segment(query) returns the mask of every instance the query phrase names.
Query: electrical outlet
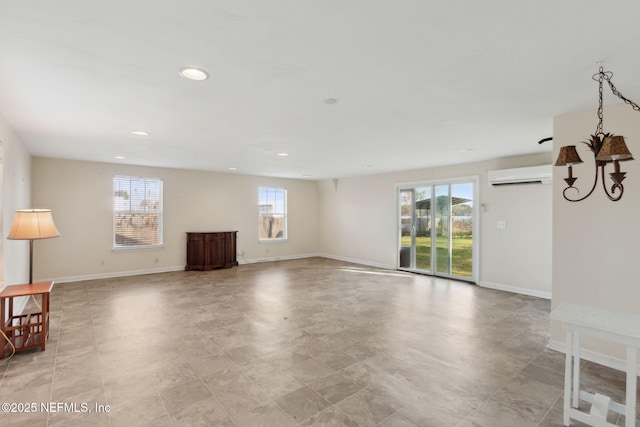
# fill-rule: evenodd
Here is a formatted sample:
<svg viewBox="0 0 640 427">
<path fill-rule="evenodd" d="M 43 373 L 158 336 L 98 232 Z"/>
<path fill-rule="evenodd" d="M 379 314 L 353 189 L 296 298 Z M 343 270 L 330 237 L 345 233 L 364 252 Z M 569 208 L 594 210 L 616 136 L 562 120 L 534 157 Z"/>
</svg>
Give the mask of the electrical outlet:
<svg viewBox="0 0 640 427">
<path fill-rule="evenodd" d="M 497 229 L 506 229 L 506 221 L 502 220 L 503 221 L 497 221 L 496 225 Z"/>
</svg>

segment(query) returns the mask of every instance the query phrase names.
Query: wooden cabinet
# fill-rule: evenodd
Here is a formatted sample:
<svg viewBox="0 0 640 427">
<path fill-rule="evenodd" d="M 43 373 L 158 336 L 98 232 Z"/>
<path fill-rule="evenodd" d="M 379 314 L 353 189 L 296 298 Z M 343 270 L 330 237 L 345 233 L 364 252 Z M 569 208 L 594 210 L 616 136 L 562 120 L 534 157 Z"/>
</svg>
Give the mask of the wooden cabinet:
<svg viewBox="0 0 640 427">
<path fill-rule="evenodd" d="M 230 268 L 238 264 L 236 257 L 236 237 L 237 231 L 227 231 L 225 232 L 187 232 L 187 264 L 184 270 L 201 270 L 206 271 L 214 269 L 226 268 Z"/>
</svg>

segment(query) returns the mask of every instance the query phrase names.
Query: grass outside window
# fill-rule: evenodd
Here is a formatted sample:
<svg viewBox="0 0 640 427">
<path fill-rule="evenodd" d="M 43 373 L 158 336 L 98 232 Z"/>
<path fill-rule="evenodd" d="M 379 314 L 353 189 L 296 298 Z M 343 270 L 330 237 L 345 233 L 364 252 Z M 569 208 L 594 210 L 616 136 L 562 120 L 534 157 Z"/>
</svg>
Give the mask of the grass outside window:
<svg viewBox="0 0 640 427">
<path fill-rule="evenodd" d="M 472 277 L 472 237 L 469 233 L 457 236 L 452 236 L 452 247 L 451 274 L 455 276 L 470 278 Z M 431 266 L 431 236 L 418 236 L 416 239 L 416 266 Z M 449 252 L 447 237 L 436 237 L 436 252 L 440 265 L 446 265 Z M 411 246 L 411 236 L 403 236 L 401 241 L 403 246 L 407 247 Z"/>
</svg>

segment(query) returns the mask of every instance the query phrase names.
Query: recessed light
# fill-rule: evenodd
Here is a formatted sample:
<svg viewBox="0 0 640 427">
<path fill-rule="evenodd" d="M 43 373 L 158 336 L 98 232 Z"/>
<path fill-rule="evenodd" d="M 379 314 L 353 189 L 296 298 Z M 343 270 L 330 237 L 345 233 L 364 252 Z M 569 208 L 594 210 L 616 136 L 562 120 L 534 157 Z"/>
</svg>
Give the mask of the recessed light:
<svg viewBox="0 0 640 427">
<path fill-rule="evenodd" d="M 115 159 L 122 160 L 126 159 L 126 157 L 122 156 L 114 156 Z"/>
<path fill-rule="evenodd" d="M 289 154 L 285 152 L 281 152 L 276 154 L 278 155 L 276 156 L 285 157 L 289 156 Z"/>
<path fill-rule="evenodd" d="M 237 170 L 237 168 L 235 167 L 229 167 L 228 170 L 233 171 Z"/>
<path fill-rule="evenodd" d="M 370 168 L 373 166 L 369 164 L 363 164 L 362 167 L 365 168 Z"/>
<path fill-rule="evenodd" d="M 188 79 L 198 81 L 206 80 L 210 75 L 204 70 L 198 68 L 190 67 L 185 67 L 180 70 L 180 75 Z"/>
<path fill-rule="evenodd" d="M 143 131 L 132 131 L 131 133 L 136 135 L 143 136 L 149 136 L 150 134 L 149 132 Z"/>
<path fill-rule="evenodd" d="M 312 176 L 309 174 L 304 174 L 301 176 L 307 178 L 310 177 Z"/>
<path fill-rule="evenodd" d="M 465 153 L 474 152 L 475 150 L 471 148 L 463 148 L 465 149 L 460 149 L 459 152 L 461 153 Z"/>
</svg>

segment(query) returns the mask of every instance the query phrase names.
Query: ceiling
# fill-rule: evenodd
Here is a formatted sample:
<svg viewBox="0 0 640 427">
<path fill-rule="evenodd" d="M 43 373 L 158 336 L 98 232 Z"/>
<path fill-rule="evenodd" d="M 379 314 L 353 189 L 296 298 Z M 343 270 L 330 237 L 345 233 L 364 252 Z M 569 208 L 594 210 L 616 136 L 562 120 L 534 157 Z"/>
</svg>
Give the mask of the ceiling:
<svg viewBox="0 0 640 427">
<path fill-rule="evenodd" d="M 509 0 L 412 1 L 408 0 L 190 0 L 92 1 L 80 0 L 33 1 L 0 0 L 0 115 L 36 156 L 307 179 L 337 178 L 476 161 L 551 150 L 551 143 L 537 144 L 540 139 L 551 136 L 553 116 L 597 107 L 597 84 L 591 78 L 601 62 L 614 73 L 613 82 L 628 99 L 640 100 L 640 24 L 640 1 L 540 0 L 532 3 Z M 183 79 L 177 72 L 188 65 L 208 71 L 210 79 L 199 82 Z M 620 102 L 607 89 L 604 104 Z M 148 131 L 150 136 L 136 136 L 131 131 Z"/>
</svg>

